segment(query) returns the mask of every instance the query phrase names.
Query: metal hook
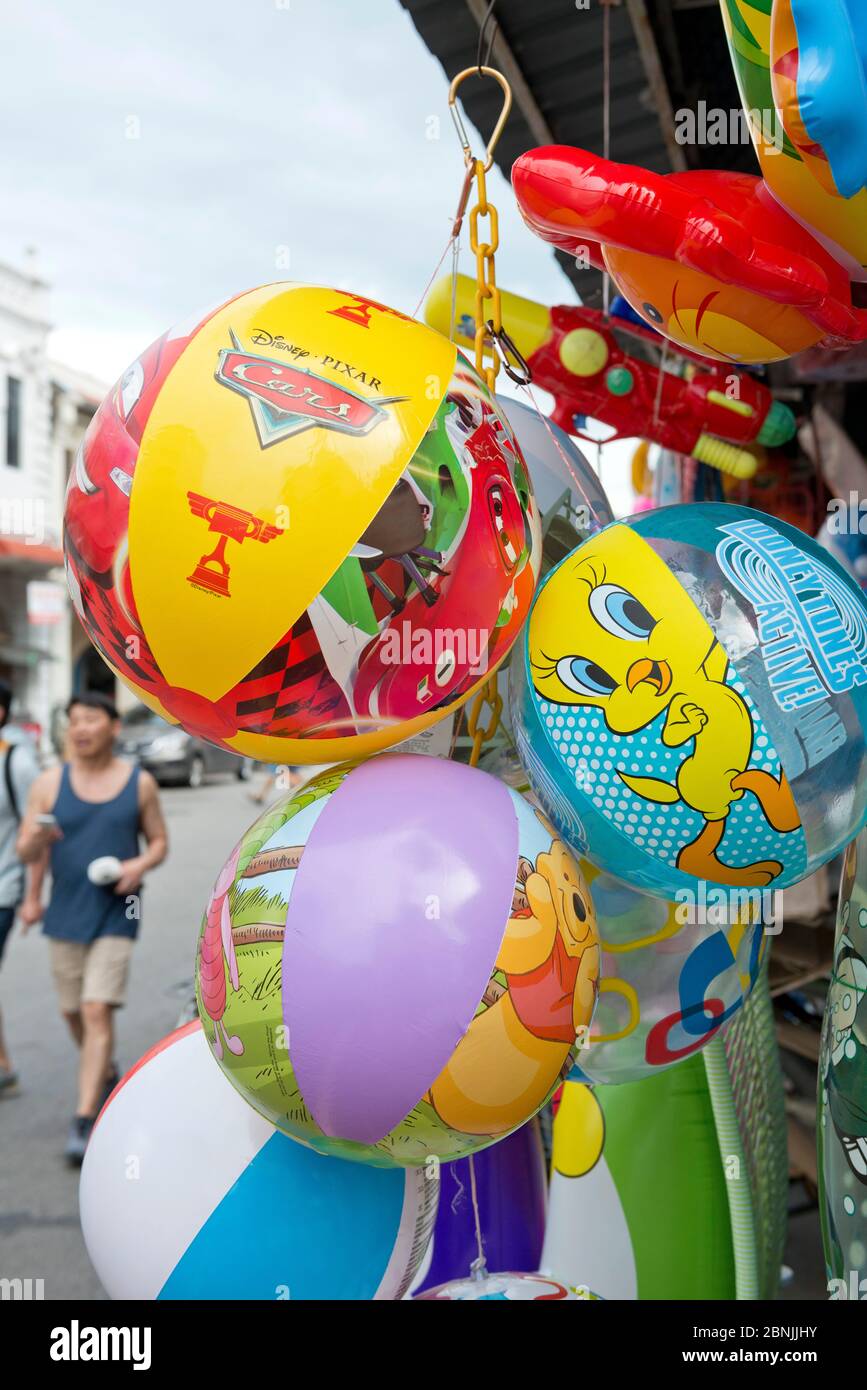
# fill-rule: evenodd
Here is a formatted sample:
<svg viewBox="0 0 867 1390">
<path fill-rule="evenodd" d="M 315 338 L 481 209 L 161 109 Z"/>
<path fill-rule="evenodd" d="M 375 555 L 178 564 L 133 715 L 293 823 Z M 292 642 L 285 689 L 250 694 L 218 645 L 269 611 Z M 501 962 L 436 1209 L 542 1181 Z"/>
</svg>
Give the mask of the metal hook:
<svg viewBox="0 0 867 1390">
<path fill-rule="evenodd" d="M 496 69 L 486 66 L 479 68 L 474 65 L 458 73 L 451 82 L 448 97 L 448 104 L 468 165 L 473 159 L 471 146 L 464 127 L 462 118 L 456 104 L 457 89 L 466 78 L 478 74 L 493 78 L 500 86 L 504 94 L 503 104 L 499 117 L 486 147 L 484 169 L 486 173 L 492 167 L 494 151 L 511 110 L 512 102 L 512 93 L 510 85 L 505 76 Z"/>
<path fill-rule="evenodd" d="M 532 381 L 532 371 L 528 364 L 510 336 L 504 328 L 495 329 L 493 321 L 489 320 L 486 324 L 487 331 L 506 373 L 516 384 L 524 386 L 529 385 Z M 513 360 L 517 364 L 519 371 L 514 369 L 511 364 Z"/>
</svg>

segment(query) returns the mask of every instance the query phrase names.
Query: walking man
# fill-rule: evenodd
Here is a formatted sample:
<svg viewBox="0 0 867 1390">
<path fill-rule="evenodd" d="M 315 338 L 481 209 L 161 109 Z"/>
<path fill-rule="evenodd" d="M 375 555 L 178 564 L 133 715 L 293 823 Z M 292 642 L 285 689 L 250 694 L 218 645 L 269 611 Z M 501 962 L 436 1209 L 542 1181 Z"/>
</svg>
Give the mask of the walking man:
<svg viewBox="0 0 867 1390">
<path fill-rule="evenodd" d="M 24 862 L 51 868 L 52 884 L 42 930 L 50 939 L 51 963 L 61 1010 L 80 1053 L 77 1110 L 71 1124 L 65 1153 L 69 1162 L 80 1165 L 98 1110 L 117 1079 L 113 1064 L 114 1032 L 113 1012 L 125 1002 L 130 958 L 139 927 L 141 886 L 145 875 L 167 857 L 167 835 L 155 780 L 147 772 L 114 755 L 114 746 L 119 728 L 117 709 L 106 696 L 92 692 L 74 696 L 68 705 L 70 762 L 41 773 L 34 783 L 18 839 L 18 854 Z M 119 876 L 108 884 L 91 882 L 87 868 L 103 856 L 119 860 Z"/>
<path fill-rule="evenodd" d="M 24 895 L 25 871 L 15 851 L 19 824 L 32 785 L 38 774 L 36 759 L 27 744 L 12 744 L 3 739 L 2 730 L 7 721 L 12 699 L 11 689 L 6 682 L 0 681 L 0 961 L 18 909 Z M 6 1047 L 1 1018 L 0 1019 L 0 1096 L 14 1092 L 18 1079 Z"/>
</svg>

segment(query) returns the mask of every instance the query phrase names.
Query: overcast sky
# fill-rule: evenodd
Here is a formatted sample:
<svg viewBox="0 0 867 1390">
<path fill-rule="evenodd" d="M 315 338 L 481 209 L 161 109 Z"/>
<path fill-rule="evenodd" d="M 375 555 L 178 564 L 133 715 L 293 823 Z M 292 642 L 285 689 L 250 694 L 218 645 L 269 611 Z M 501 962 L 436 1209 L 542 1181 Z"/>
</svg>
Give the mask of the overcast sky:
<svg viewBox="0 0 867 1390">
<path fill-rule="evenodd" d="M 122 4 L 82 0 L 6 6 L 3 21 L 1 257 L 21 266 L 25 247 L 36 247 L 35 268 L 52 282 L 53 354 L 109 380 L 149 341 L 176 320 L 231 293 L 278 277 L 337 284 L 412 310 L 445 244 L 462 177 L 461 151 L 446 106 L 447 82 L 397 0 L 156 0 Z M 547 248 L 523 227 L 503 178 L 494 170 L 489 183 L 502 222 L 499 283 L 554 303 L 570 298 L 570 289 Z M 428 139 L 431 116 L 440 117 L 439 139 Z"/>
<path fill-rule="evenodd" d="M 17 266 L 30 265 L 51 283 L 51 355 L 110 383 L 161 331 L 236 292 L 279 278 L 349 287 L 412 313 L 446 244 L 463 177 L 462 152 L 448 113 L 446 78 L 397 0 L 149 0 L 120 4 L 104 0 L 42 0 L 5 6 L 3 21 L 0 259 Z M 574 293 L 548 248 L 528 231 L 518 216 L 508 183 L 494 167 L 487 185 L 500 217 L 497 283 L 549 304 L 571 302 Z M 617 445 L 606 451 L 604 477 L 616 507 L 629 510 L 625 466 L 630 450 Z M 461 269 L 473 273 L 464 223 Z M 501 373 L 502 390 L 516 394 Z"/>
</svg>

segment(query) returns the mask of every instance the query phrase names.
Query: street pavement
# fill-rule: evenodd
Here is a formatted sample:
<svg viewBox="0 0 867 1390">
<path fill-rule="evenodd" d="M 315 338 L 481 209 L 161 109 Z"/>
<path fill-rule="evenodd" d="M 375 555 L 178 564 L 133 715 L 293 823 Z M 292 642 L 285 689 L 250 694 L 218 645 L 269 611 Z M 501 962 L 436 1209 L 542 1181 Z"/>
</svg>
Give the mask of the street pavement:
<svg viewBox="0 0 867 1390">
<path fill-rule="evenodd" d="M 76 1051 L 59 1015 L 49 971 L 47 944 L 37 927 L 24 937 L 16 926 L 0 972 L 0 998 L 8 1046 L 21 1079 L 19 1094 L 0 1100 L 0 1278 L 43 1279 L 45 1299 L 98 1299 L 106 1296 L 88 1258 L 78 1222 L 78 1172 L 67 1167 L 61 1154 L 75 1102 Z M 117 1014 L 117 1058 L 121 1074 L 176 1025 L 180 1011 L 190 999 L 195 948 L 202 911 L 219 869 L 241 834 L 258 814 L 246 795 L 251 784 L 221 777 L 196 790 L 168 788 L 161 793 L 170 836 L 170 858 L 148 878 L 143 897 L 141 930 L 133 959 L 128 1005 Z"/>
<path fill-rule="evenodd" d="M 59 1017 L 48 966 L 47 944 L 37 928 L 24 938 L 16 927 L 0 972 L 0 998 L 8 1042 L 21 1077 L 20 1094 L 0 1101 L 0 1278 L 44 1279 L 45 1299 L 100 1299 L 106 1296 L 87 1256 L 78 1222 L 78 1172 L 67 1167 L 61 1154 L 75 1101 L 76 1052 Z M 175 1026 L 191 995 L 194 952 L 202 910 L 222 863 L 257 813 L 247 796 L 248 784 L 225 778 L 196 790 L 166 789 L 161 793 L 170 835 L 170 859 L 149 878 L 143 898 L 142 927 L 133 962 L 128 1006 L 117 1015 L 117 1059 L 122 1073 Z M 783 1299 L 826 1298 L 816 1208 L 792 1217 L 786 1262 L 795 1268 L 795 1276 L 782 1293 Z"/>
</svg>

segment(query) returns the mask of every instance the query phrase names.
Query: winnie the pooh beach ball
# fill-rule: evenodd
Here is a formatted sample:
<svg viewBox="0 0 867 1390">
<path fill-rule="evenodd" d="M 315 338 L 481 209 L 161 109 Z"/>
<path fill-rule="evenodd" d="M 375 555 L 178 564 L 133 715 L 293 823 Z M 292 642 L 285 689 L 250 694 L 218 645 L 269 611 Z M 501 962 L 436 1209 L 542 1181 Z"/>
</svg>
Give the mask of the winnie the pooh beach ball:
<svg viewBox="0 0 867 1390">
<path fill-rule="evenodd" d="M 741 890 L 781 888 L 800 880 L 839 851 L 867 820 L 867 601 L 853 580 L 811 538 L 770 516 L 729 504 L 693 504 L 662 509 L 606 528 L 563 559 L 541 586 L 522 640 L 521 659 L 512 663 L 511 702 L 520 755 L 542 804 L 567 843 L 601 868 L 635 886 L 674 899 L 684 889 L 695 894 L 699 880 Z"/>
<path fill-rule="evenodd" d="M 385 1166 L 412 1166 L 464 1156 L 515 1130 L 539 1110 L 568 1071 L 592 1017 L 598 971 L 598 945 L 591 897 L 577 865 L 549 825 L 522 797 L 491 776 L 465 765 L 421 755 L 388 754 L 331 770 L 276 802 L 248 831 L 222 869 L 204 916 L 195 966 L 199 1012 L 213 1055 L 235 1087 L 271 1124 L 320 1152 Z"/>
<path fill-rule="evenodd" d="M 110 666 L 148 706 L 197 735 L 236 752 L 272 762 L 326 763 L 368 753 L 423 730 L 472 693 L 502 661 L 527 613 L 540 563 L 539 520 L 528 475 L 511 427 L 473 366 L 439 333 L 377 302 L 335 289 L 284 283 L 240 293 L 208 315 L 164 335 L 133 364 L 104 401 L 87 431 L 67 488 L 64 540 L 70 593 L 88 635 Z"/>
</svg>

